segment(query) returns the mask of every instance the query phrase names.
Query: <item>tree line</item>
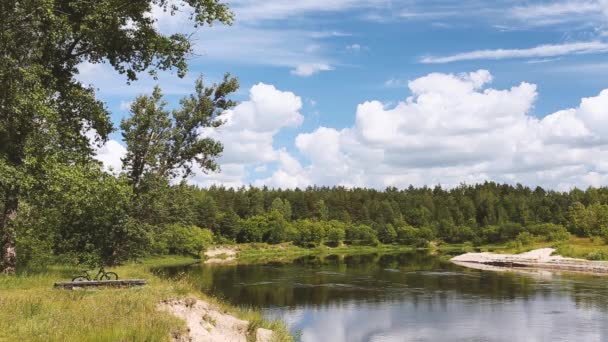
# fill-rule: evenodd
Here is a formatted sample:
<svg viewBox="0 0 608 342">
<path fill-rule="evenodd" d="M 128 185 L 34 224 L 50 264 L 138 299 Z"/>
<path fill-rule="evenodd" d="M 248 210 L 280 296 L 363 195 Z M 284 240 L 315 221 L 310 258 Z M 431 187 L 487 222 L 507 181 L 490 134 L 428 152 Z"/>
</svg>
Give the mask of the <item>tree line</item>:
<svg viewBox="0 0 608 342">
<path fill-rule="evenodd" d="M 481 184 L 463 185 L 448 190 L 440 186 L 415 188 L 411 186 L 402 190 L 392 187 L 381 191 L 373 189 L 336 187 L 309 187 L 305 189 L 278 189 L 243 187 L 238 189 L 216 186 L 201 188 L 184 184 L 171 186 L 159 191 L 146 204 L 150 218 L 160 219 L 152 224 L 179 224 L 206 228 L 214 232 L 215 242 L 242 243 L 257 242 L 274 243 L 289 242 L 308 247 L 326 245 L 354 244 L 375 245 L 379 243 L 424 246 L 435 240 L 450 243 L 463 243 L 482 244 L 514 241 L 525 244 L 535 239 L 554 241 L 566 241 L 570 235 L 592 237 L 608 237 L 608 188 L 574 189 L 568 192 L 548 191 L 540 187 L 534 189 L 521 185 L 497 184 L 492 181 Z"/>
</svg>

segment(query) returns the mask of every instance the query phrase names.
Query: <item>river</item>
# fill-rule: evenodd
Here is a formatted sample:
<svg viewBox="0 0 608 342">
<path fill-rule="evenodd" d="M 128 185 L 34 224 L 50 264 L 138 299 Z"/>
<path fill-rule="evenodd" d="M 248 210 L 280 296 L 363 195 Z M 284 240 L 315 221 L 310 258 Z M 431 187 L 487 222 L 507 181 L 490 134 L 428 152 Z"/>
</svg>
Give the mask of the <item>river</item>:
<svg viewBox="0 0 608 342">
<path fill-rule="evenodd" d="M 168 277 L 187 277 L 205 292 L 238 306 L 250 306 L 261 310 L 268 318 L 281 318 L 287 323 L 291 332 L 301 341 L 355 342 L 362 341 L 608 341 L 608 278 L 604 276 L 535 272 L 525 273 L 484 271 L 468 269 L 449 263 L 448 258 L 424 252 L 393 254 L 308 256 L 291 261 L 249 265 L 196 265 L 163 269 L 161 273 Z"/>
</svg>

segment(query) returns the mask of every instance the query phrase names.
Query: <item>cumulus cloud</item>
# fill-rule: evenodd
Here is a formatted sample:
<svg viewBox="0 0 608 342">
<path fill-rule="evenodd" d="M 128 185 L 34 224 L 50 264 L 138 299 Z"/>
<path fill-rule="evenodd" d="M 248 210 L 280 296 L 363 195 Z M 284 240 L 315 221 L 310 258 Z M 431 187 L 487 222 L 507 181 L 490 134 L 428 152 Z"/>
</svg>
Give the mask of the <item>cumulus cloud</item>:
<svg viewBox="0 0 608 342">
<path fill-rule="evenodd" d="M 309 165 L 289 168 L 281 167 L 267 181 L 289 180 L 282 185 L 291 186 L 295 179 L 311 184 L 327 185 L 370 186 L 374 187 L 442 184 L 452 186 L 464 182 L 471 183 L 489 180 L 513 183 L 538 184 L 556 188 L 597 185 L 604 180 L 607 169 L 600 161 L 608 157 L 607 140 L 601 137 L 608 136 L 608 89 L 596 96 L 583 99 L 578 107 L 564 110 L 539 118 L 530 114 L 537 97 L 537 86 L 525 82 L 507 89 L 495 89 L 488 87 L 493 77 L 487 70 L 458 75 L 434 73 L 409 82 L 410 97 L 391 108 L 380 102 L 371 101 L 360 104 L 357 108 L 354 126 L 340 130 L 324 127 L 297 136 L 295 143 L 300 153 L 308 159 Z"/>
<path fill-rule="evenodd" d="M 367 101 L 357 106 L 353 125 L 342 129 L 319 127 L 312 131 L 298 134 L 294 142 L 298 157 L 283 147 L 275 147 L 275 137 L 281 130 L 302 125 L 302 99 L 292 92 L 282 91 L 271 85 L 260 83 L 250 88 L 249 99 L 221 115 L 224 125 L 219 128 L 202 130 L 199 134 L 220 140 L 226 147 L 220 161 L 222 172 L 218 174 L 205 174 L 198 170 L 190 182 L 201 185 L 222 184 L 233 187 L 249 184 L 291 188 L 312 185 L 337 185 L 375 187 L 441 184 L 447 186 L 491 180 L 502 182 L 538 185 L 563 190 L 573 187 L 600 186 L 608 181 L 608 109 L 608 88 L 594 96 L 583 98 L 577 106 L 539 117 L 531 114 L 538 95 L 536 85 L 524 82 L 502 90 L 490 87 L 493 77 L 486 69 L 462 74 L 432 73 L 408 82 L 409 97 L 393 106 L 377 101 Z M 112 140 L 98 150 L 97 158 L 118 171 L 125 148 L 119 143 Z"/>
<path fill-rule="evenodd" d="M 220 174 L 205 174 L 199 171 L 193 178 L 193 182 L 201 185 L 218 184 L 224 184 L 230 186 L 239 186 L 247 183 L 250 171 L 265 169 L 265 163 L 280 162 L 285 169 L 292 170 L 284 160 L 286 152 L 277 150 L 273 147 L 274 136 L 282 129 L 288 127 L 298 127 L 303 121 L 303 117 L 300 111 L 303 105 L 301 98 L 290 92 L 281 91 L 270 85 L 259 83 L 251 88 L 249 94 L 249 100 L 241 103 L 233 109 L 221 114 L 220 119 L 224 121 L 224 125 L 216 129 L 206 129 L 200 132 L 201 136 L 207 136 L 221 141 L 224 146 L 224 152 L 219 160 L 222 170 Z"/>
<path fill-rule="evenodd" d="M 276 150 L 273 146 L 273 138 L 283 128 L 300 126 L 304 118 L 300 112 L 303 105 L 301 98 L 290 92 L 281 91 L 270 85 L 260 83 L 253 86 L 249 92 L 249 100 L 242 102 L 234 108 L 223 113 L 220 118 L 225 124 L 218 128 L 207 128 L 200 131 L 200 135 L 222 141 L 225 150 L 219 160 L 221 167 L 221 173 L 206 173 L 195 167 L 195 173 L 191 179 L 192 183 L 201 185 L 222 184 L 228 186 L 236 187 L 249 183 L 248 177 L 251 171 L 256 172 L 265 171 L 267 167 L 266 163 L 276 162 L 290 172 L 298 172 L 296 160 L 283 150 Z M 126 149 L 117 140 L 111 140 L 102 146 L 95 148 L 96 154 L 95 158 L 103 163 L 106 170 L 116 173 L 121 171 L 121 159 L 126 153 Z M 279 179 L 276 184 L 288 184 L 296 186 L 301 183 Z M 92 140 L 96 133 L 89 130 L 87 134 Z"/>
<path fill-rule="evenodd" d="M 104 145 L 98 148 L 95 148 L 95 159 L 103 163 L 104 169 L 105 171 L 110 172 L 116 174 L 120 173 L 122 169 L 122 163 L 121 159 L 126 155 L 126 148 L 116 140 L 108 140 Z"/>
<path fill-rule="evenodd" d="M 439 57 L 423 57 L 420 62 L 427 64 L 438 64 L 462 61 L 493 59 L 491 60 L 521 58 L 532 58 L 555 57 L 569 55 L 594 54 L 608 52 L 608 43 L 597 41 L 592 41 L 588 42 L 579 42 L 550 45 L 542 45 L 525 49 L 506 49 L 480 50 Z"/>
<path fill-rule="evenodd" d="M 324 63 L 305 63 L 299 65 L 291 71 L 292 74 L 303 77 L 308 77 L 318 73 L 322 71 L 330 71 L 334 69 L 331 65 Z"/>
</svg>

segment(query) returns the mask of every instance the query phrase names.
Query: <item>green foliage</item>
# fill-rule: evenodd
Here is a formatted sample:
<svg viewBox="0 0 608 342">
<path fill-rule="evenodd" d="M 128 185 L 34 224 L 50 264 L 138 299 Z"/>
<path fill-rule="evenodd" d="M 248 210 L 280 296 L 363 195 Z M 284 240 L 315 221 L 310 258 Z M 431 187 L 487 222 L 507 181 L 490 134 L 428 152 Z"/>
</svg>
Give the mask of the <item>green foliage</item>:
<svg viewBox="0 0 608 342">
<path fill-rule="evenodd" d="M 301 220 L 294 223 L 294 226 L 297 233 L 296 237 L 294 241 L 297 245 L 307 247 L 315 247 L 321 244 L 325 237 L 325 228 L 323 223 L 321 222 L 309 220 Z"/>
<path fill-rule="evenodd" d="M 345 228 L 345 224 L 339 221 L 334 220 L 327 222 L 326 235 L 326 244 L 327 244 L 333 247 L 340 246 L 343 242 L 346 236 Z"/>
<path fill-rule="evenodd" d="M 20 262 L 27 263 L 27 257 L 35 257 L 37 248 L 51 249 L 54 254 L 63 255 L 75 262 L 84 262 L 97 265 L 101 263 L 112 264 L 137 255 L 137 251 L 145 248 L 145 243 L 140 242 L 140 232 L 131 230 L 132 226 L 127 223 L 131 189 L 126 182 L 101 171 L 98 167 L 89 164 L 68 166 L 52 163 L 44 170 L 47 175 L 44 186 L 47 190 L 44 194 L 31 199 L 19 222 L 18 241 L 26 254 Z"/>
<path fill-rule="evenodd" d="M 239 231 L 239 218 L 237 214 L 233 211 L 229 210 L 221 216 L 220 222 L 219 222 L 217 231 L 219 235 L 223 236 L 231 240 L 235 240 Z"/>
<path fill-rule="evenodd" d="M 386 244 L 390 244 L 396 241 L 397 237 L 397 233 L 395 229 L 392 224 L 383 224 L 378 232 L 378 238 L 381 242 Z"/>
<path fill-rule="evenodd" d="M 586 259 L 591 260 L 598 260 L 596 261 L 608 260 L 608 253 L 605 253 L 607 252 L 600 250 L 596 250 L 598 251 L 590 252 L 586 257 Z"/>
<path fill-rule="evenodd" d="M 146 70 L 155 75 L 157 70 L 176 69 L 179 76 L 183 77 L 187 69 L 186 59 L 192 50 L 189 38 L 183 34 L 165 35 L 159 31 L 153 17 L 149 15 L 153 7 L 158 6 L 173 14 L 183 5 L 189 5 L 193 26 L 210 25 L 217 21 L 230 24 L 233 16 L 226 5 L 214 0 L 147 0 L 132 2 L 127 6 L 123 2 L 111 0 L 89 1 L 53 0 L 0 1 L 0 100 L 0 191 L 1 205 L 0 229 L 3 263 L 1 267 L 10 272 L 14 272 L 15 239 L 28 240 L 15 235 L 19 206 L 50 190 L 44 188 L 46 164 L 50 162 L 71 166 L 92 163 L 93 147 L 89 138 L 96 144 L 102 143 L 112 130 L 110 116 L 104 104 L 97 100 L 93 89 L 85 86 L 76 79 L 78 65 L 106 63 L 119 73 L 125 74 L 128 81 L 137 80 L 137 74 Z M 184 99 L 182 107 L 173 117 L 184 133 L 199 123 L 191 117 L 200 118 L 200 113 L 211 113 L 216 108 L 228 108 L 232 103 L 217 94 L 229 94 L 237 86 L 235 81 L 226 79 L 224 83 L 210 91 L 197 86 L 203 97 Z M 216 151 L 218 146 L 209 141 L 191 143 L 192 135 L 175 136 L 174 144 L 192 145 L 197 148 L 171 149 L 181 151 L 166 165 L 179 165 L 188 171 L 189 164 L 180 162 L 199 158 L 198 163 L 210 167 L 209 158 L 191 155 L 203 145 L 206 150 Z M 75 237 L 83 234 L 70 231 L 66 233 L 71 240 L 63 243 L 76 243 L 92 255 L 101 250 L 121 249 L 117 246 L 100 248 L 98 242 L 92 243 L 87 242 L 96 239 L 95 232 L 88 238 Z M 122 236 L 129 232 L 118 233 L 122 215 L 112 218 L 110 208 L 107 223 L 93 223 Z M 80 214 L 75 207 L 77 214 L 68 213 L 70 221 Z M 107 241 L 114 236 L 106 236 Z"/>
<path fill-rule="evenodd" d="M 241 220 L 239 222 L 239 230 L 237 234 L 237 242 L 242 243 L 263 242 L 264 235 L 267 231 L 268 227 L 268 219 L 264 216 L 254 216 L 247 219 Z"/>
<path fill-rule="evenodd" d="M 290 220 L 292 217 L 292 211 L 290 202 L 287 200 L 281 200 L 283 199 L 277 197 L 273 201 L 270 207 L 269 211 L 276 211 L 282 215 L 286 220 Z"/>
<path fill-rule="evenodd" d="M 159 87 L 155 88 L 151 96 L 139 96 L 131 106 L 132 115 L 121 122 L 123 138 L 127 146 L 127 153 L 123 161 L 123 166 L 134 187 L 138 193 L 141 180 L 149 175 L 164 179 L 172 179 L 178 176 L 185 178 L 192 174 L 195 162 L 203 172 L 216 171 L 218 167 L 215 160 L 223 150 L 221 143 L 210 138 L 200 138 L 200 130 L 206 128 L 217 128 L 223 123 L 217 117 L 224 111 L 233 107 L 236 103 L 226 98 L 240 87 L 236 79 L 227 74 L 222 83 L 207 88 L 200 77 L 196 82 L 195 94 L 180 100 L 180 108 L 170 111 L 165 109 L 166 105 Z"/>
<path fill-rule="evenodd" d="M 538 237 L 546 241 L 556 241 L 556 242 L 569 240 L 570 234 L 564 226 L 548 223 L 544 224 L 540 224 L 534 225 L 527 227 L 526 231 L 533 235 Z"/>
<path fill-rule="evenodd" d="M 160 236 L 160 241 L 159 245 L 164 247 L 163 254 L 175 254 L 195 256 L 200 256 L 213 243 L 214 239 L 213 232 L 207 229 L 202 229 L 195 226 L 185 226 L 178 224 L 169 224 L 171 225 L 164 226 Z"/>
<path fill-rule="evenodd" d="M 349 225 L 346 229 L 346 239 L 350 244 L 357 245 L 362 245 L 374 246 L 380 244 L 375 231 L 370 227 L 366 225 Z"/>
</svg>

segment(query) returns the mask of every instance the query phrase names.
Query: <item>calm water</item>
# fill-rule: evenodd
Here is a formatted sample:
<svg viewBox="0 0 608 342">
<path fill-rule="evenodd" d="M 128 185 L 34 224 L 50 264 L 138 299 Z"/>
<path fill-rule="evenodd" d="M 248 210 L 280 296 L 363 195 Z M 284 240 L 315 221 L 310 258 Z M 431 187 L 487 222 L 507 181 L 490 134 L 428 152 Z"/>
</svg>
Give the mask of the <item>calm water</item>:
<svg viewBox="0 0 608 342">
<path fill-rule="evenodd" d="M 186 274 L 204 290 L 237 305 L 253 306 L 261 309 L 268 317 L 282 317 L 301 341 L 598 341 L 608 341 L 608 277 L 599 277 L 548 273 L 536 274 L 525 274 L 471 270 L 453 265 L 427 253 L 407 253 L 391 255 L 305 257 L 288 264 L 273 263 L 264 265 L 216 266 L 197 265 L 188 267 L 168 268 L 162 271 L 166 276 L 177 277 Z"/>
</svg>

